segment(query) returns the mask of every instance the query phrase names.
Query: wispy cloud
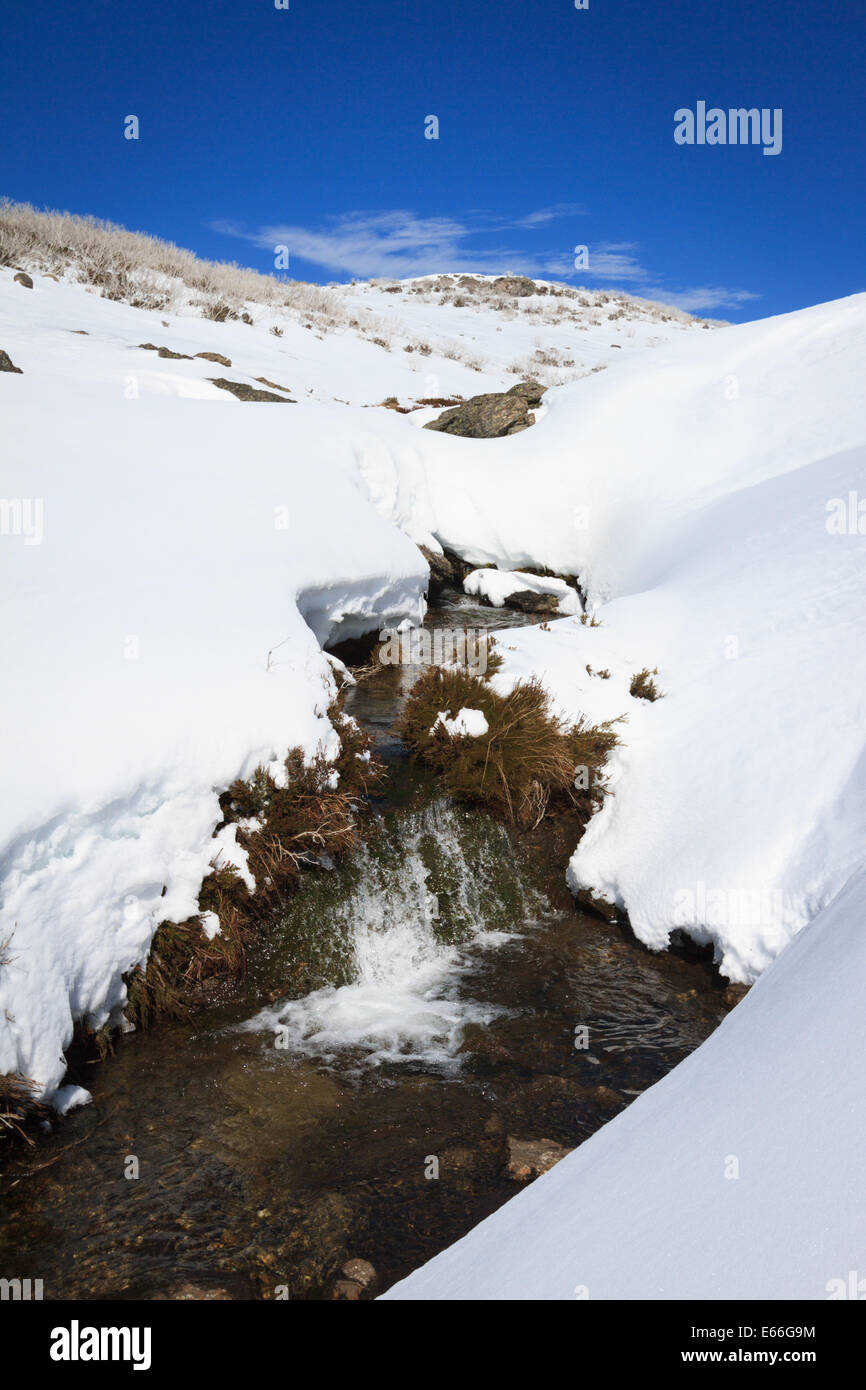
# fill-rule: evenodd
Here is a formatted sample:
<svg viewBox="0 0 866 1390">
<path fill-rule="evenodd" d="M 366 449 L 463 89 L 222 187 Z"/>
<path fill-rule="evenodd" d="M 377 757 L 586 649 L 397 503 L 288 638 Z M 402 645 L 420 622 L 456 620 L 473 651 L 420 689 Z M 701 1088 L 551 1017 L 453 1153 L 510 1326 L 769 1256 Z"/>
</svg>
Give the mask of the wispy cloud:
<svg viewBox="0 0 866 1390">
<path fill-rule="evenodd" d="M 310 263 L 335 276 L 404 278 L 447 272 L 498 274 L 518 271 L 537 278 L 562 279 L 588 285 L 600 282 L 620 285 L 645 298 L 656 299 L 693 312 L 735 307 L 759 297 L 751 291 L 714 286 L 689 289 L 667 288 L 659 275 L 642 265 L 635 242 L 601 242 L 589 245 L 589 265 L 576 271 L 572 240 L 578 241 L 577 230 L 563 228 L 558 247 L 545 249 L 510 244 L 476 246 L 471 241 L 517 230 L 532 234 L 549 232 L 551 224 L 585 215 L 585 210 L 578 204 L 558 203 L 507 221 L 479 211 L 462 220 L 451 217 L 421 217 L 411 210 L 355 211 L 329 218 L 317 230 L 284 222 L 248 231 L 231 220 L 211 223 L 212 230 L 246 241 L 276 256 L 278 247 L 288 247 L 290 258 Z"/>
</svg>

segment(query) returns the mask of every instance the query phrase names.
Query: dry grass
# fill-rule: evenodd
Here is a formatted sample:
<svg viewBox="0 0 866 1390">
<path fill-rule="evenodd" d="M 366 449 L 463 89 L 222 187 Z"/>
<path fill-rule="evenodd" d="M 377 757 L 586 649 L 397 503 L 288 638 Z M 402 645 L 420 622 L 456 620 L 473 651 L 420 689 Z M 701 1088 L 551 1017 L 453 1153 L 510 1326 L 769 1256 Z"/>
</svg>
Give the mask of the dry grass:
<svg viewBox="0 0 866 1390">
<path fill-rule="evenodd" d="M 332 763 L 320 756 L 306 763 L 299 749 L 288 753 L 280 786 L 268 769 L 259 766 L 247 781 L 236 780 L 220 799 L 225 823 L 238 823 L 237 842 L 247 851 L 249 868 L 257 887 L 251 895 L 235 867 L 214 861 L 198 895 L 201 913 L 216 912 L 221 927 L 218 935 L 207 937 L 199 914 L 183 922 L 163 922 L 155 932 L 146 968 L 137 967 L 128 978 L 127 1019 L 139 1027 L 148 1027 L 160 1016 L 183 1018 L 213 989 L 244 977 L 248 951 L 262 939 L 298 886 L 299 876 L 308 868 L 319 866 L 322 856 L 336 858 L 359 844 L 367 798 L 384 776 L 383 766 L 370 753 L 370 739 L 334 706 L 329 715 L 341 738 L 341 753 Z"/>
<path fill-rule="evenodd" d="M 461 800 L 482 804 L 501 818 L 525 828 L 536 826 L 549 809 L 577 808 L 586 819 L 602 799 L 605 759 L 618 740 L 611 723 L 593 728 L 582 721 L 571 725 L 552 714 L 548 694 L 538 681 L 518 682 L 506 696 L 498 695 L 486 681 L 459 669 L 427 669 L 410 692 L 398 729 L 408 747 L 436 772 L 450 793 Z M 481 737 L 452 736 L 436 723 L 440 712 L 446 711 L 451 718 L 464 708 L 482 710 L 489 730 Z"/>
<path fill-rule="evenodd" d="M 13 1138 L 22 1139 L 29 1144 L 34 1143 L 27 1132 L 49 1115 L 49 1108 L 36 1099 L 37 1083 L 30 1079 L 17 1074 L 0 1074 L 0 1140 Z"/>
<path fill-rule="evenodd" d="M 644 668 L 632 676 L 628 693 L 634 697 L 653 702 L 664 697 L 653 678 L 658 675 L 658 669 Z"/>
</svg>

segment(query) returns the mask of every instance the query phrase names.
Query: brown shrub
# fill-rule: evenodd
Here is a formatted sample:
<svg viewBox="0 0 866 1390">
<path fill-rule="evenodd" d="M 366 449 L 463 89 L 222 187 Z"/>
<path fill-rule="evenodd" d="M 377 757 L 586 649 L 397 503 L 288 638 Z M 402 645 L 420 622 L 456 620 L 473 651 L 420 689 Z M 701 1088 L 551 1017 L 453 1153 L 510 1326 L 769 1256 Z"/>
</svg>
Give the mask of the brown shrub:
<svg viewBox="0 0 866 1390">
<path fill-rule="evenodd" d="M 460 799 L 483 804 L 497 816 L 524 827 L 537 825 L 548 809 L 574 807 L 587 818 L 603 795 L 603 768 L 608 753 L 619 741 L 610 723 L 593 728 L 581 720 L 572 725 L 553 715 L 548 695 L 539 681 L 517 682 L 507 695 L 498 695 L 486 681 L 459 668 L 430 668 L 423 673 L 408 698 L 398 729 L 408 747 L 437 773 L 451 794 Z M 480 737 L 453 736 L 436 723 L 442 710 L 453 718 L 464 708 L 482 710 L 488 725 L 488 732 Z"/>
</svg>

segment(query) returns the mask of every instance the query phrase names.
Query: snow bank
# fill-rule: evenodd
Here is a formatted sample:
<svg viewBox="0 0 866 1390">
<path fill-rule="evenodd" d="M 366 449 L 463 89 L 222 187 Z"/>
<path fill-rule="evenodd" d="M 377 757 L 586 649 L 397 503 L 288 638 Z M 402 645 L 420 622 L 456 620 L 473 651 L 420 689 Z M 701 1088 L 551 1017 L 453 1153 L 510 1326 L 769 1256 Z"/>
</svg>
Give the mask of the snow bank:
<svg viewBox="0 0 866 1390">
<path fill-rule="evenodd" d="M 494 607 L 503 607 L 510 596 L 519 591 L 529 591 L 540 594 L 551 594 L 558 598 L 560 615 L 572 615 L 582 611 L 577 591 L 563 580 L 553 576 L 541 576 L 519 571 L 503 571 L 491 568 L 476 569 L 465 577 L 463 587 L 467 594 L 482 597 Z"/>
<path fill-rule="evenodd" d="M 409 530 L 425 528 L 471 561 L 513 569 L 527 563 L 579 575 L 602 626 L 566 619 L 501 637 L 498 649 L 507 657 L 499 688 L 521 675 L 540 674 L 567 715 L 604 719 L 628 715 L 610 777 L 615 793 L 593 820 L 571 864 L 569 878 L 625 908 L 640 939 L 660 949 L 677 926 L 714 945 L 725 974 L 749 982 L 842 888 L 861 860 L 866 833 L 866 730 L 862 710 L 866 663 L 866 543 L 858 523 L 858 499 L 866 497 L 866 415 L 861 388 L 866 354 L 866 295 L 785 316 L 697 336 L 548 395 L 549 414 L 532 429 L 473 453 L 473 441 L 432 436 Z M 629 695 L 632 676 L 657 667 L 664 698 L 650 704 Z M 386 506 L 382 474 L 373 494 Z"/>
<path fill-rule="evenodd" d="M 713 943 L 728 975 L 749 981 L 842 889 L 858 862 L 864 835 L 864 549 L 856 505 L 864 491 L 866 296 L 712 333 L 677 327 L 666 344 L 642 331 L 605 371 L 548 392 L 544 417 L 522 434 L 484 444 L 414 428 L 411 416 L 322 400 L 327 387 L 341 400 L 378 398 L 385 375 L 419 386 L 419 366 L 360 339 L 290 329 L 278 340 L 266 328 L 141 312 L 37 275 L 29 292 L 0 271 L 0 343 L 24 374 L 0 376 L 3 417 L 3 630 L 11 660 L 4 676 L 3 756 L 8 788 L 0 806 L 1 942 L 11 936 L 0 978 L 0 1069 L 33 1074 L 48 1094 L 59 1082 L 74 1017 L 98 1026 L 123 1006 L 122 972 L 144 957 L 157 921 L 190 913 L 202 874 L 215 851 L 238 858 L 237 845 L 212 840 L 220 788 L 292 746 L 334 748 L 326 713 L 333 677 L 320 643 L 420 617 L 427 568 L 412 541 L 512 573 L 526 566 L 579 575 L 602 627 L 567 618 L 509 636 L 500 683 L 537 671 L 568 714 L 629 718 L 612 770 L 615 793 L 592 823 L 571 865 L 571 879 L 623 905 L 643 941 L 660 948 L 677 925 Z M 208 380 L 216 372 L 254 383 L 260 375 L 289 388 L 298 402 L 281 411 L 239 403 Z M 225 351 L 235 366 L 160 357 L 139 347 L 146 340 L 186 353 Z M 633 674 L 657 667 L 664 698 L 650 705 L 628 694 Z M 428 356 L 423 366 L 446 380 L 451 359 Z M 418 306 L 444 323 L 452 308 Z"/>
<path fill-rule="evenodd" d="M 0 1072 L 23 1072 L 49 1097 L 62 1081 L 74 1019 L 85 1018 L 94 1029 L 118 1015 L 126 997 L 121 975 L 146 957 L 158 921 L 195 912 L 198 888 L 214 854 L 237 860 L 233 835 L 214 841 L 219 791 L 263 761 L 282 759 L 290 746 L 336 751 L 336 737 L 326 715 L 335 684 L 320 642 L 422 616 L 428 567 L 414 545 L 371 506 L 358 482 L 357 455 L 368 434 L 369 413 L 329 406 L 241 404 L 206 382 L 210 362 L 164 361 L 135 347 L 149 335 L 162 343 L 169 332 L 134 311 L 58 285 L 43 294 L 21 290 L 4 271 L 2 343 L 24 374 L 0 376 L 3 422 L 2 627 L 4 638 L 2 761 L 6 789 L 0 803 L 1 940 L 8 961 L 0 967 Z M 88 336 L 48 323 L 65 316 Z"/>
<path fill-rule="evenodd" d="M 866 1149 L 862 1109 L 862 1075 L 866 1060 L 861 1028 L 862 980 L 866 967 L 866 879 L 860 874 L 771 967 L 713 1035 L 693 1054 L 564 1160 L 457 1243 L 384 1295 L 390 1299 L 820 1299 L 845 1297 L 851 1269 L 862 1279 L 866 1215 L 860 1196 Z"/>
</svg>

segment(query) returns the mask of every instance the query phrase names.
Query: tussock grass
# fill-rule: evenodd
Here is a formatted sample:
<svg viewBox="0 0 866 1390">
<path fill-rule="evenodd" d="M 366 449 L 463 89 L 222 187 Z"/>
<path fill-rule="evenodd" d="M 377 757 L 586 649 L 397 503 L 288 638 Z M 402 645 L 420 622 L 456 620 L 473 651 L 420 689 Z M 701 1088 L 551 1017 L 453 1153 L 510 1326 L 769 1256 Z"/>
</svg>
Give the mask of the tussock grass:
<svg viewBox="0 0 866 1390">
<path fill-rule="evenodd" d="M 31 1079 L 18 1074 L 0 1074 L 0 1140 L 21 1139 L 32 1146 L 33 1142 L 27 1131 L 49 1116 L 50 1108 L 36 1099 L 37 1083 Z"/>
<path fill-rule="evenodd" d="M 658 675 L 658 669 L 644 668 L 632 676 L 629 692 L 633 697 L 653 702 L 663 697 L 664 692 L 659 689 L 653 677 Z"/>
<path fill-rule="evenodd" d="M 459 668 L 430 668 L 418 679 L 407 701 L 397 729 L 407 746 L 438 775 L 451 794 L 461 800 L 481 804 L 498 817 L 527 829 L 536 826 L 550 809 L 575 808 L 587 819 L 604 795 L 604 760 L 619 740 L 611 723 L 592 727 L 582 720 L 572 725 L 554 716 L 547 693 L 538 681 L 517 682 L 508 695 L 499 695 L 486 681 Z M 463 708 L 482 710 L 488 725 L 488 733 L 479 737 L 453 736 L 435 723 L 443 710 L 452 718 Z"/>
<path fill-rule="evenodd" d="M 341 754 L 331 763 L 321 755 L 306 763 L 300 749 L 289 752 L 278 780 L 262 765 L 247 780 L 236 780 L 220 798 L 224 824 L 237 823 L 237 841 L 246 851 L 256 890 L 252 895 L 235 867 L 214 861 L 199 894 L 199 911 L 217 913 L 221 932 L 208 938 L 200 913 L 181 923 L 166 921 L 157 928 L 145 969 L 138 967 L 127 977 L 127 1020 L 145 1029 L 159 1017 L 184 1018 L 203 997 L 245 975 L 248 951 L 262 940 L 297 887 L 301 873 L 320 866 L 323 857 L 337 858 L 359 844 L 367 798 L 384 776 L 383 765 L 371 755 L 368 736 L 334 706 L 329 715 L 341 738 Z"/>
</svg>

